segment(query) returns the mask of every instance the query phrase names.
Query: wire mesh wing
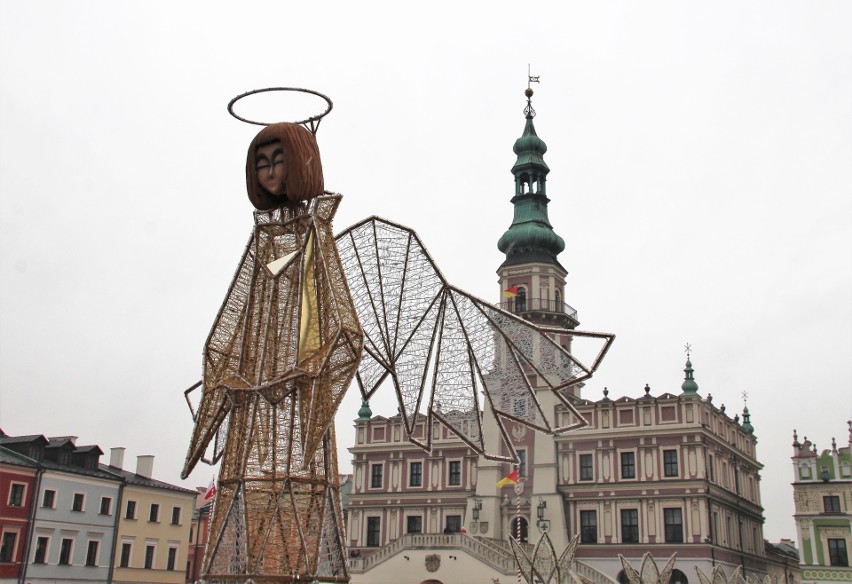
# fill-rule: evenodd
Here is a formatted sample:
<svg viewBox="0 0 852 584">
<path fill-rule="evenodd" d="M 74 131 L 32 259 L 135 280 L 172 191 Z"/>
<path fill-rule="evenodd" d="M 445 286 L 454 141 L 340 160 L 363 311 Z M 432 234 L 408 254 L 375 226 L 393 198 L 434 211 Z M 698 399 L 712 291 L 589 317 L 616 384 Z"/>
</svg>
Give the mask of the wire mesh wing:
<svg viewBox="0 0 852 584">
<path fill-rule="evenodd" d="M 517 456 L 508 438 L 507 423 L 512 421 L 546 433 L 559 433 L 587 424 L 565 396 L 565 389 L 590 377 L 608 349 L 612 335 L 538 327 L 448 284 L 413 230 L 373 216 L 353 226 L 336 237 L 339 253 L 359 320 L 365 334 L 364 349 L 356 378 L 364 398 L 368 400 L 388 377 L 395 388 L 409 440 L 425 448 L 431 449 L 433 421 L 438 420 L 476 451 L 493 460 L 517 460 Z M 576 334 L 603 339 L 603 346 L 590 366 L 583 365 L 558 340 Z M 535 391 L 544 388 L 551 390 L 574 417 L 544 411 Z M 486 449 L 482 428 L 484 412 L 496 420 L 503 447 Z M 415 423 L 421 414 L 427 415 L 423 433 L 415 437 Z"/>
</svg>

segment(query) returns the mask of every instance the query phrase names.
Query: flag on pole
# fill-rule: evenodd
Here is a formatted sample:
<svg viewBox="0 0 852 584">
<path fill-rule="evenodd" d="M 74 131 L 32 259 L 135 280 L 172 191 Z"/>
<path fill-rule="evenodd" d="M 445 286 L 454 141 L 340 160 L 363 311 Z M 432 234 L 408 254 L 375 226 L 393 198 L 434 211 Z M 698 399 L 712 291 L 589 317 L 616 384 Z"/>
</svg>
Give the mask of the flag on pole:
<svg viewBox="0 0 852 584">
<path fill-rule="evenodd" d="M 513 298 L 517 296 L 518 294 L 518 289 L 517 285 L 507 289 L 503 291 L 503 294 L 504 298 Z"/>
<path fill-rule="evenodd" d="M 502 488 L 506 486 L 518 484 L 519 480 L 519 470 L 520 469 L 516 468 L 505 477 L 496 483 L 497 488 Z"/>
<path fill-rule="evenodd" d="M 215 479 L 211 478 L 210 483 L 204 495 L 203 499 L 206 501 L 210 501 L 215 495 L 217 491 L 215 483 Z"/>
</svg>

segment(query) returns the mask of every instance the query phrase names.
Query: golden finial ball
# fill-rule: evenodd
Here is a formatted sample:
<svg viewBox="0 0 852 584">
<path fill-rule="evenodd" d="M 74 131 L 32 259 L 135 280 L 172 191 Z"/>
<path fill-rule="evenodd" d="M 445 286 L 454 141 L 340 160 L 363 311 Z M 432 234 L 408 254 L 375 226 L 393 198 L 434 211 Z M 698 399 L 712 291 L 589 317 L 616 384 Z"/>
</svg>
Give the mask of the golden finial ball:
<svg viewBox="0 0 852 584">
<path fill-rule="evenodd" d="M 531 98 L 534 93 L 532 89 L 528 87 L 525 91 L 525 94 L 527 98 Z"/>
</svg>

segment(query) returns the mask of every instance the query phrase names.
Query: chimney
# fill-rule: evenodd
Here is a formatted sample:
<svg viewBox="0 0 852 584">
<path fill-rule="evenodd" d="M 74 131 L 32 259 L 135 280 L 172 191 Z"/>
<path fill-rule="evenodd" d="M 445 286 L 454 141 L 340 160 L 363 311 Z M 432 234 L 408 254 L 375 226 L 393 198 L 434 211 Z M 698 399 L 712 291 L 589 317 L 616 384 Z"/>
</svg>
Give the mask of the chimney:
<svg viewBox="0 0 852 584">
<path fill-rule="evenodd" d="M 146 478 L 151 478 L 152 473 L 153 469 L 154 457 L 153 455 L 138 455 L 137 458 L 137 465 L 136 474 Z"/>
<path fill-rule="evenodd" d="M 123 467 L 123 463 L 125 451 L 125 447 L 115 447 L 110 449 L 110 461 L 109 466 L 120 469 L 124 468 Z"/>
</svg>

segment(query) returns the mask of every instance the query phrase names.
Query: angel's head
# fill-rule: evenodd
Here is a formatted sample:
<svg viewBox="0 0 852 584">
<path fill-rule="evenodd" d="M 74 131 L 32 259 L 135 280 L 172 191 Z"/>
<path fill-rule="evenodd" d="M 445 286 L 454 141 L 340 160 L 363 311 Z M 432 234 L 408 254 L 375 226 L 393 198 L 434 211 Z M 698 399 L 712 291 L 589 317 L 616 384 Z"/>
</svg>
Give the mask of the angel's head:
<svg viewBox="0 0 852 584">
<path fill-rule="evenodd" d="M 283 205 L 311 199 L 322 194 L 324 189 L 322 167 L 318 147 L 314 135 L 301 125 L 288 123 L 280 123 L 265 127 L 254 139 L 249 148 L 246 166 L 246 175 L 248 196 L 253 205 L 260 210 L 269 210 Z"/>
</svg>

